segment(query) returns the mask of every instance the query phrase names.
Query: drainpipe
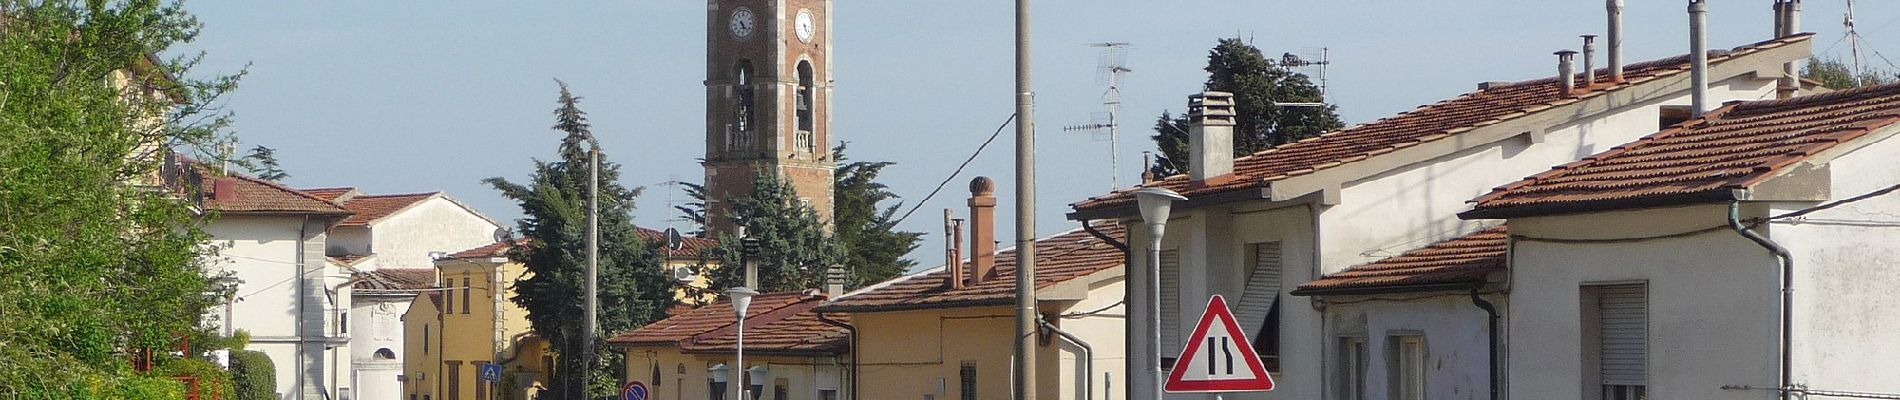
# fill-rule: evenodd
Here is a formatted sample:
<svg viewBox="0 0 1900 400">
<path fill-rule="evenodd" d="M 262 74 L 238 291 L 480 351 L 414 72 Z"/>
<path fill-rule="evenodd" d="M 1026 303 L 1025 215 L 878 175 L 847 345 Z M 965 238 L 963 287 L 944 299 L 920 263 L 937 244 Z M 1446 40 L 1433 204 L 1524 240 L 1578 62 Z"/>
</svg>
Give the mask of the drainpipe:
<svg viewBox="0 0 1900 400">
<path fill-rule="evenodd" d="M 306 382 L 305 371 L 306 367 L 305 363 L 308 347 L 305 337 L 305 310 L 307 301 L 306 294 L 307 285 L 302 281 L 305 277 L 307 265 L 305 250 L 308 233 L 309 216 L 302 216 L 300 224 L 295 258 L 297 267 L 296 275 L 298 278 L 296 294 L 297 298 L 296 333 L 296 360 L 294 371 L 297 378 L 293 386 L 296 394 L 294 398 L 302 399 Z"/>
<path fill-rule="evenodd" d="M 1127 244 L 1103 233 L 1097 228 L 1092 225 L 1090 220 L 1083 220 L 1082 226 L 1085 231 L 1091 235 L 1114 247 L 1123 253 L 1125 263 L 1130 249 Z"/>
<path fill-rule="evenodd" d="M 1054 333 L 1066 341 L 1080 348 L 1085 361 L 1084 363 L 1083 400 L 1093 400 L 1093 352 L 1092 347 L 1080 338 L 1068 332 L 1062 330 L 1038 314 L 1038 322 L 1044 328 Z"/>
<path fill-rule="evenodd" d="M 851 389 L 849 399 L 854 400 L 859 399 L 859 385 L 858 372 L 860 363 L 859 346 L 859 337 L 857 329 L 853 326 L 849 324 L 830 319 L 823 312 L 817 313 L 818 320 L 826 324 L 843 328 L 847 330 L 851 342 L 850 347 L 851 360 L 849 377 Z"/>
<path fill-rule="evenodd" d="M 1730 202 L 1728 222 L 1731 228 L 1739 234 L 1771 252 L 1780 262 L 1781 275 L 1780 352 L 1780 369 L 1778 387 L 1781 399 L 1790 400 L 1794 398 L 1793 394 L 1788 390 L 1792 388 L 1791 360 L 1793 297 L 1793 261 L 1791 253 L 1785 248 L 1745 226 L 1740 219 L 1740 200 Z"/>
<path fill-rule="evenodd" d="M 1485 284 L 1480 283 L 1470 288 L 1470 297 L 1473 304 L 1487 313 L 1488 317 L 1487 323 L 1488 337 L 1488 354 L 1489 400 L 1500 400 L 1500 388 L 1498 351 L 1500 338 L 1499 329 L 1499 323 L 1500 316 L 1494 304 L 1482 298 L 1479 291 Z"/>
</svg>

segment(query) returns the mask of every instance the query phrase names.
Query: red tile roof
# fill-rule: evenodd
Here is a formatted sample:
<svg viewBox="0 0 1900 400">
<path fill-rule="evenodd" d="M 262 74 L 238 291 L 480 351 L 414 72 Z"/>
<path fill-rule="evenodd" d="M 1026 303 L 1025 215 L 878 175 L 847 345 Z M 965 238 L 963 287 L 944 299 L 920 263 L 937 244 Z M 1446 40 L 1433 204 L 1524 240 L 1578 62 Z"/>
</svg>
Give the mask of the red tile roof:
<svg viewBox="0 0 1900 400">
<path fill-rule="evenodd" d="M 672 253 L 672 258 L 679 259 L 695 259 L 700 257 L 704 252 L 717 246 L 717 240 L 688 236 L 683 236 L 682 248 Z M 647 242 L 660 248 L 661 254 L 665 254 L 666 234 L 661 230 L 656 230 L 642 227 L 637 229 L 637 235 Z"/>
<path fill-rule="evenodd" d="M 1017 252 L 1012 248 L 999 252 L 995 259 L 995 278 L 959 289 L 953 289 L 947 285 L 949 273 L 941 268 L 931 272 L 903 277 L 848 294 L 820 310 L 858 312 L 1013 304 L 1014 300 L 1015 271 Z M 1125 265 L 1124 255 L 1122 251 L 1080 229 L 1036 240 L 1036 279 L 1038 288 L 1045 288 L 1067 281 Z M 1096 227 L 1108 236 L 1124 241 L 1125 233 L 1121 226 L 1112 222 L 1098 221 Z"/>
<path fill-rule="evenodd" d="M 728 299 L 700 307 L 692 311 L 667 318 L 619 335 L 606 342 L 617 345 L 677 345 L 682 341 L 697 335 L 722 328 L 735 322 L 735 312 Z M 817 294 L 806 291 L 763 293 L 754 297 L 747 310 L 747 317 L 749 321 L 776 310 L 809 300 Z M 749 324 L 747 330 L 750 334 L 755 328 Z"/>
<path fill-rule="evenodd" d="M 1488 274 L 1506 269 L 1505 257 L 1509 244 L 1507 227 L 1499 226 L 1433 244 L 1378 261 L 1353 267 L 1298 286 L 1291 294 L 1298 295 L 1338 294 L 1347 292 L 1358 293 L 1373 293 L 1444 285 L 1477 284 L 1485 282 Z"/>
<path fill-rule="evenodd" d="M 481 258 L 506 257 L 509 249 L 517 245 L 527 244 L 527 239 L 515 239 L 517 240 L 506 242 L 497 242 L 470 249 L 457 252 L 445 256 L 444 259 L 462 259 Z"/>
<path fill-rule="evenodd" d="M 1703 116 L 1629 143 L 1502 187 L 1476 199 L 1474 209 L 1460 216 L 1471 218 L 1493 218 L 1714 201 L 1733 200 L 1733 190 L 1747 189 L 1812 156 L 1885 127 L 1900 123 L 1900 84 L 1860 88 L 1781 100 L 1730 103 Z"/>
<path fill-rule="evenodd" d="M 338 188 L 325 188 L 301 189 L 305 192 L 329 201 L 338 202 L 347 201 L 348 198 L 361 193 L 356 188 L 348 187 L 340 187 Z"/>
<path fill-rule="evenodd" d="M 354 283 L 352 287 L 357 293 L 370 294 L 413 291 L 432 287 L 436 280 L 435 270 L 431 268 L 384 268 L 370 272 L 363 278 Z"/>
<path fill-rule="evenodd" d="M 372 257 L 373 255 L 344 254 L 344 255 L 326 257 L 334 262 L 343 266 L 351 266 L 365 259 Z"/>
<path fill-rule="evenodd" d="M 424 193 L 378 195 L 360 195 L 347 198 L 343 206 L 354 214 L 340 222 L 337 226 L 366 226 L 370 223 L 386 217 L 422 201 L 438 196 L 441 192 L 428 192 Z"/>
<path fill-rule="evenodd" d="M 823 296 L 816 296 L 774 311 L 769 314 L 747 320 L 745 336 L 745 350 L 749 353 L 784 355 L 840 354 L 849 350 L 849 330 L 820 320 L 814 308 L 822 303 Z M 735 350 L 736 336 L 736 326 L 728 326 L 700 334 L 682 343 L 682 350 L 689 352 L 706 352 L 727 353 Z M 842 313 L 825 313 L 824 318 L 843 323 L 850 323 L 849 315 Z"/>
<path fill-rule="evenodd" d="M 196 182 L 188 182 L 189 186 L 177 188 L 188 193 L 194 191 L 198 193 L 201 207 L 227 214 L 288 214 L 347 215 L 351 213 L 337 204 L 298 190 L 274 182 L 234 173 L 226 176 L 233 184 L 234 197 L 227 201 L 219 200 L 215 193 L 215 184 L 221 177 L 211 172 L 210 168 L 195 160 L 180 159 L 190 172 L 187 176 L 196 178 Z"/>
<path fill-rule="evenodd" d="M 1575 98 L 1561 95 L 1561 81 L 1556 77 L 1507 84 L 1487 85 L 1480 90 L 1375 121 L 1357 125 L 1258 152 L 1235 160 L 1233 179 L 1209 182 L 1190 182 L 1186 175 L 1170 176 L 1160 181 L 1143 185 L 1164 187 L 1190 197 L 1261 187 L 1271 182 L 1356 162 L 1420 144 L 1449 138 L 1476 128 L 1524 117 L 1552 107 L 1614 92 L 1640 84 L 1690 72 L 1687 54 L 1674 57 L 1628 65 L 1625 69 L 1625 82 L 1618 84 L 1601 83 L 1580 87 Z M 1806 41 L 1812 36 L 1806 34 L 1751 44 L 1729 52 L 1714 51 L 1709 58 L 1712 65 L 1764 50 Z M 1099 209 L 1132 204 L 1134 189 L 1120 190 L 1072 204 L 1076 210 Z"/>
</svg>

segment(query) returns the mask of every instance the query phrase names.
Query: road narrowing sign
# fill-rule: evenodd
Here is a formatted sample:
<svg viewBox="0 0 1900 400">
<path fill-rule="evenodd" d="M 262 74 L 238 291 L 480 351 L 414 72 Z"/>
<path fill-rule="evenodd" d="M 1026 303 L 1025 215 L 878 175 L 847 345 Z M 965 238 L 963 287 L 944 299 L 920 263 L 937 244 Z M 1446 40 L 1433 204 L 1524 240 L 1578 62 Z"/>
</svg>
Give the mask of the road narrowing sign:
<svg viewBox="0 0 1900 400">
<path fill-rule="evenodd" d="M 1188 393 L 1263 391 L 1273 390 L 1274 384 L 1247 338 L 1221 296 L 1214 294 L 1181 352 L 1164 387 L 1167 392 Z"/>
</svg>

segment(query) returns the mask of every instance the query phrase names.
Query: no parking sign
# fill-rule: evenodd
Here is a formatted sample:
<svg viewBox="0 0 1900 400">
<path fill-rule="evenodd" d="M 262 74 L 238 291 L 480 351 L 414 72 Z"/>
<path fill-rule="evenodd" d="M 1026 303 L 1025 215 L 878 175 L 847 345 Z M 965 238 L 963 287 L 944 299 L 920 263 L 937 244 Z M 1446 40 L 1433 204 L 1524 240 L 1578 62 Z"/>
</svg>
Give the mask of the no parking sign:
<svg viewBox="0 0 1900 400">
<path fill-rule="evenodd" d="M 630 381 L 623 387 L 621 400 L 647 400 L 649 397 L 649 392 L 647 387 L 644 383 L 637 381 Z"/>
</svg>

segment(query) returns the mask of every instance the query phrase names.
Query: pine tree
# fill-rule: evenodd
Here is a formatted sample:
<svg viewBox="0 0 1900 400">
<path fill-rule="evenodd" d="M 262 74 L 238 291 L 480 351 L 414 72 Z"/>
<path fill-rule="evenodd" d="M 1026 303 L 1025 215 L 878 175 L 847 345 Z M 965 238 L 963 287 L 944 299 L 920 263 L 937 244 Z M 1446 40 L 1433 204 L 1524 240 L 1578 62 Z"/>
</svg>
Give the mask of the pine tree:
<svg viewBox="0 0 1900 400">
<path fill-rule="evenodd" d="M 825 231 L 824 223 L 812 207 L 800 200 L 790 181 L 780 179 L 768 173 L 755 174 L 753 192 L 747 197 L 733 200 L 731 210 L 736 225 L 744 228 L 747 237 L 759 241 L 758 275 L 759 287 L 752 288 L 763 292 L 779 292 L 823 287 L 827 268 L 838 261 L 836 242 Z M 718 236 L 719 244 L 712 252 L 721 260 L 721 267 L 710 272 L 711 286 L 714 290 L 745 285 L 741 238 L 731 232 Z"/>
<path fill-rule="evenodd" d="M 259 179 L 280 182 L 290 176 L 287 172 L 283 171 L 274 155 L 275 149 L 258 144 L 242 160 L 241 164 Z"/>
<path fill-rule="evenodd" d="M 901 201 L 880 208 L 881 203 L 900 198 L 886 186 L 877 180 L 883 169 L 896 163 L 863 161 L 849 162 L 845 154 L 848 143 L 840 142 L 831 152 L 839 163 L 834 174 L 834 217 L 833 226 L 842 264 L 848 274 L 847 286 L 856 287 L 889 279 L 902 274 L 917 264 L 914 260 L 904 259 L 905 255 L 919 246 L 922 233 L 897 231 L 894 214 L 902 205 Z"/>
<path fill-rule="evenodd" d="M 598 295 L 600 332 L 582 332 L 586 247 L 587 189 L 592 132 L 576 98 L 562 82 L 554 129 L 563 135 L 559 146 L 560 160 L 551 162 L 537 161 L 529 184 L 516 184 L 499 177 L 483 180 L 520 205 L 525 216 L 518 221 L 518 230 L 528 238 L 526 245 L 515 247 L 509 257 L 524 264 L 529 272 L 515 282 L 515 294 L 509 299 L 526 309 L 535 334 L 549 341 L 560 359 L 557 371 L 582 371 L 584 357 L 579 338 L 584 334 L 596 335 L 596 363 L 588 366 L 596 380 L 582 383 L 557 377 L 552 391 L 558 399 L 583 388 L 593 396 L 613 393 L 624 355 L 605 350 L 605 337 L 660 319 L 671 304 L 672 281 L 663 273 L 662 260 L 639 236 L 631 215 L 641 188 L 628 188 L 619 184 L 619 165 L 604 160 L 599 161 L 599 250 Z"/>
<path fill-rule="evenodd" d="M 1210 74 L 1204 88 L 1208 90 L 1234 93 L 1237 116 L 1233 146 L 1236 155 L 1245 155 L 1327 132 L 1343 126 L 1335 106 L 1311 107 L 1280 107 L 1274 103 L 1307 103 L 1323 101 L 1320 90 L 1304 75 L 1278 65 L 1255 47 L 1238 38 L 1223 38 L 1210 50 L 1205 71 Z M 1185 116 L 1170 120 L 1165 111 L 1153 138 L 1161 155 L 1150 168 L 1158 176 L 1185 173 L 1188 156 Z"/>
</svg>

